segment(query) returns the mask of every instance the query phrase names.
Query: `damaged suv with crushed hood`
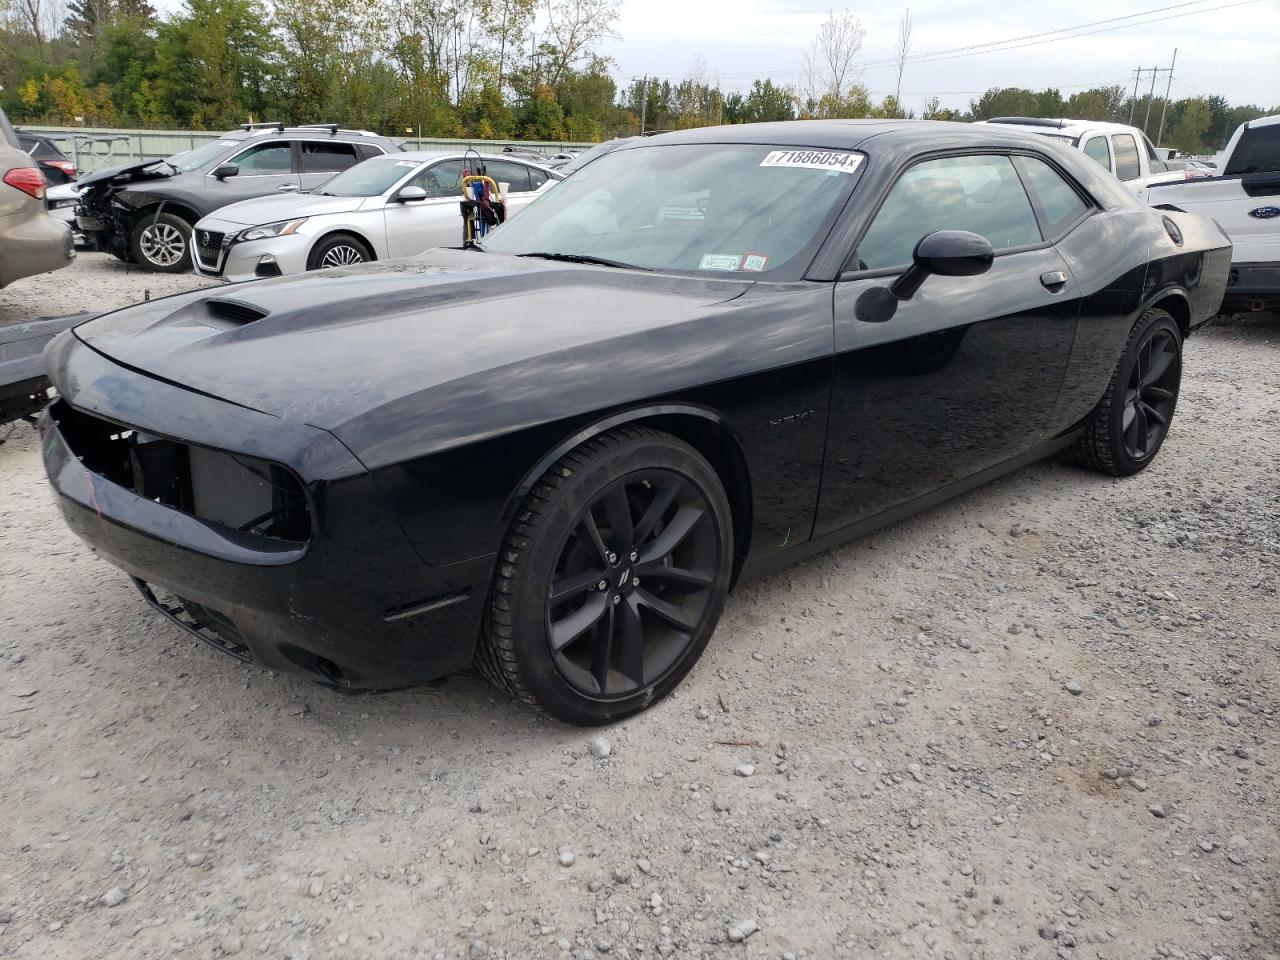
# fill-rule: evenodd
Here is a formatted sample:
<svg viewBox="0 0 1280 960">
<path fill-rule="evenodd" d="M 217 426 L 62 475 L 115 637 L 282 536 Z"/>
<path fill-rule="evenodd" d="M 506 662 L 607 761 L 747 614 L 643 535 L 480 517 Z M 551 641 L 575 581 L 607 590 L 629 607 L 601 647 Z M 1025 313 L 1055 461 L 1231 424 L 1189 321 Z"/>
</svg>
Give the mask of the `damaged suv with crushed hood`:
<svg viewBox="0 0 1280 960">
<path fill-rule="evenodd" d="M 91 247 L 153 271 L 177 273 L 191 269 L 191 228 L 199 219 L 228 204 L 267 195 L 307 191 L 364 159 L 402 151 L 401 142 L 366 131 L 341 130 L 336 124 L 290 127 L 274 124 L 249 124 L 190 150 L 162 160 L 143 161 L 95 173 L 79 180 L 80 200 L 76 209 L 76 225 Z"/>
</svg>

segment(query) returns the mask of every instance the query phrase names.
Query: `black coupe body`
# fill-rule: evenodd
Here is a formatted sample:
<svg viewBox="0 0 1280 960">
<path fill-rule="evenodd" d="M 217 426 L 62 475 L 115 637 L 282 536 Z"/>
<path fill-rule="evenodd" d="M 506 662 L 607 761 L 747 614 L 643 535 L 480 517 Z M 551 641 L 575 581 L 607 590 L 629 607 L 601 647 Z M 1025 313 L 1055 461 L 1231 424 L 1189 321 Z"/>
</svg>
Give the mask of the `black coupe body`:
<svg viewBox="0 0 1280 960">
<path fill-rule="evenodd" d="M 690 670 L 713 630 L 729 586 L 945 499 L 1035 459 L 1070 447 L 1080 461 L 1119 475 L 1141 471 L 1164 439 L 1176 400 L 1183 336 L 1215 312 L 1225 287 L 1231 244 L 1210 220 L 1146 209 L 1086 156 L 1014 130 L 940 123 L 826 121 L 694 130 L 630 143 L 585 167 L 489 237 L 484 249 L 432 251 L 418 258 L 168 297 L 103 316 L 61 336 L 48 350 L 48 369 L 61 396 L 43 416 L 47 470 L 69 525 L 183 626 L 235 656 L 349 688 L 397 688 L 448 675 L 474 663 L 511 690 L 572 722 L 603 722 L 646 707 Z"/>
</svg>

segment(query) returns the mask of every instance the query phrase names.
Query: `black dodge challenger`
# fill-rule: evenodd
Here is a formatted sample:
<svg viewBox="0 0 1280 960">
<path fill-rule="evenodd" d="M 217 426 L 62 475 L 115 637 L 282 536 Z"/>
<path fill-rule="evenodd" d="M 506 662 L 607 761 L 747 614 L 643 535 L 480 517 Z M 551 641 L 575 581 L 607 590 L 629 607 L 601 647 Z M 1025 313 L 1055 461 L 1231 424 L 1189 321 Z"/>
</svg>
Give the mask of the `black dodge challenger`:
<svg viewBox="0 0 1280 960">
<path fill-rule="evenodd" d="M 679 683 L 708 644 L 732 584 L 883 525 L 1056 451 L 1115 476 L 1141 472 L 1165 440 L 1178 398 L 1184 337 L 1222 301 L 1231 244 L 1211 220 L 1145 208 L 1091 158 L 1018 130 L 930 122 L 816 121 L 693 130 L 631 142 L 587 165 L 472 249 L 436 250 L 415 259 L 207 290 L 137 305 L 88 322 L 49 345 L 48 369 L 61 397 L 43 415 L 46 469 L 70 527 L 131 578 L 149 603 L 226 654 L 349 689 L 405 687 L 478 665 L 489 679 L 566 721 L 611 722 L 647 707 Z"/>
</svg>

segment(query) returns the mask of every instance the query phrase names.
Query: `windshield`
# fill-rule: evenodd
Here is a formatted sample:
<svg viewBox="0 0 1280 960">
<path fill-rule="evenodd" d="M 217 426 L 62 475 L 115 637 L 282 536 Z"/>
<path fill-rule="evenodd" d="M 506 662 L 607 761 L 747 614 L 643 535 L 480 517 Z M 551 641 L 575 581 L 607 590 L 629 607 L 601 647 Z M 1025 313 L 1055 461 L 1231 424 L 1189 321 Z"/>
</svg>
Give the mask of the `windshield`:
<svg viewBox="0 0 1280 960">
<path fill-rule="evenodd" d="M 202 145 L 191 150 L 180 153 L 167 158 L 165 162 L 182 171 L 197 171 L 219 158 L 230 149 L 241 145 L 243 141 L 220 139 Z"/>
<path fill-rule="evenodd" d="M 559 168 L 561 173 L 567 175 L 604 155 L 610 153 L 634 138 L 620 138 L 599 144 L 574 157 Z"/>
<path fill-rule="evenodd" d="M 645 269 L 708 273 L 742 273 L 778 279 L 800 279 L 852 188 L 864 156 L 855 152 L 756 145 L 691 144 L 643 146 L 616 150 L 592 162 L 540 197 L 484 241 L 484 250 L 508 254 L 602 258 Z"/>
<path fill-rule="evenodd" d="M 313 192 L 322 195 L 345 197 L 369 197 L 381 195 L 409 173 L 422 165 L 421 161 L 385 158 L 375 158 L 357 164 L 327 180 Z"/>
</svg>

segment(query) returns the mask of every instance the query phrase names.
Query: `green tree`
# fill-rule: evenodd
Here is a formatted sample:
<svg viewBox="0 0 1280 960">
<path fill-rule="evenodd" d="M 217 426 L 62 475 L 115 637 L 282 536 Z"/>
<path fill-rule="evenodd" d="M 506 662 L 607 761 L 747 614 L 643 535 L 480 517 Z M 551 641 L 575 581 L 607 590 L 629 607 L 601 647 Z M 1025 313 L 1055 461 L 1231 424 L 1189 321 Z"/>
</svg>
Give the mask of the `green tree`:
<svg viewBox="0 0 1280 960">
<path fill-rule="evenodd" d="M 1211 107 L 1204 98 L 1195 98 L 1183 104 L 1180 117 L 1172 130 L 1171 141 L 1174 147 L 1184 154 L 1199 154 L 1207 152 L 1205 137 L 1209 130 L 1213 119 Z"/>
</svg>

